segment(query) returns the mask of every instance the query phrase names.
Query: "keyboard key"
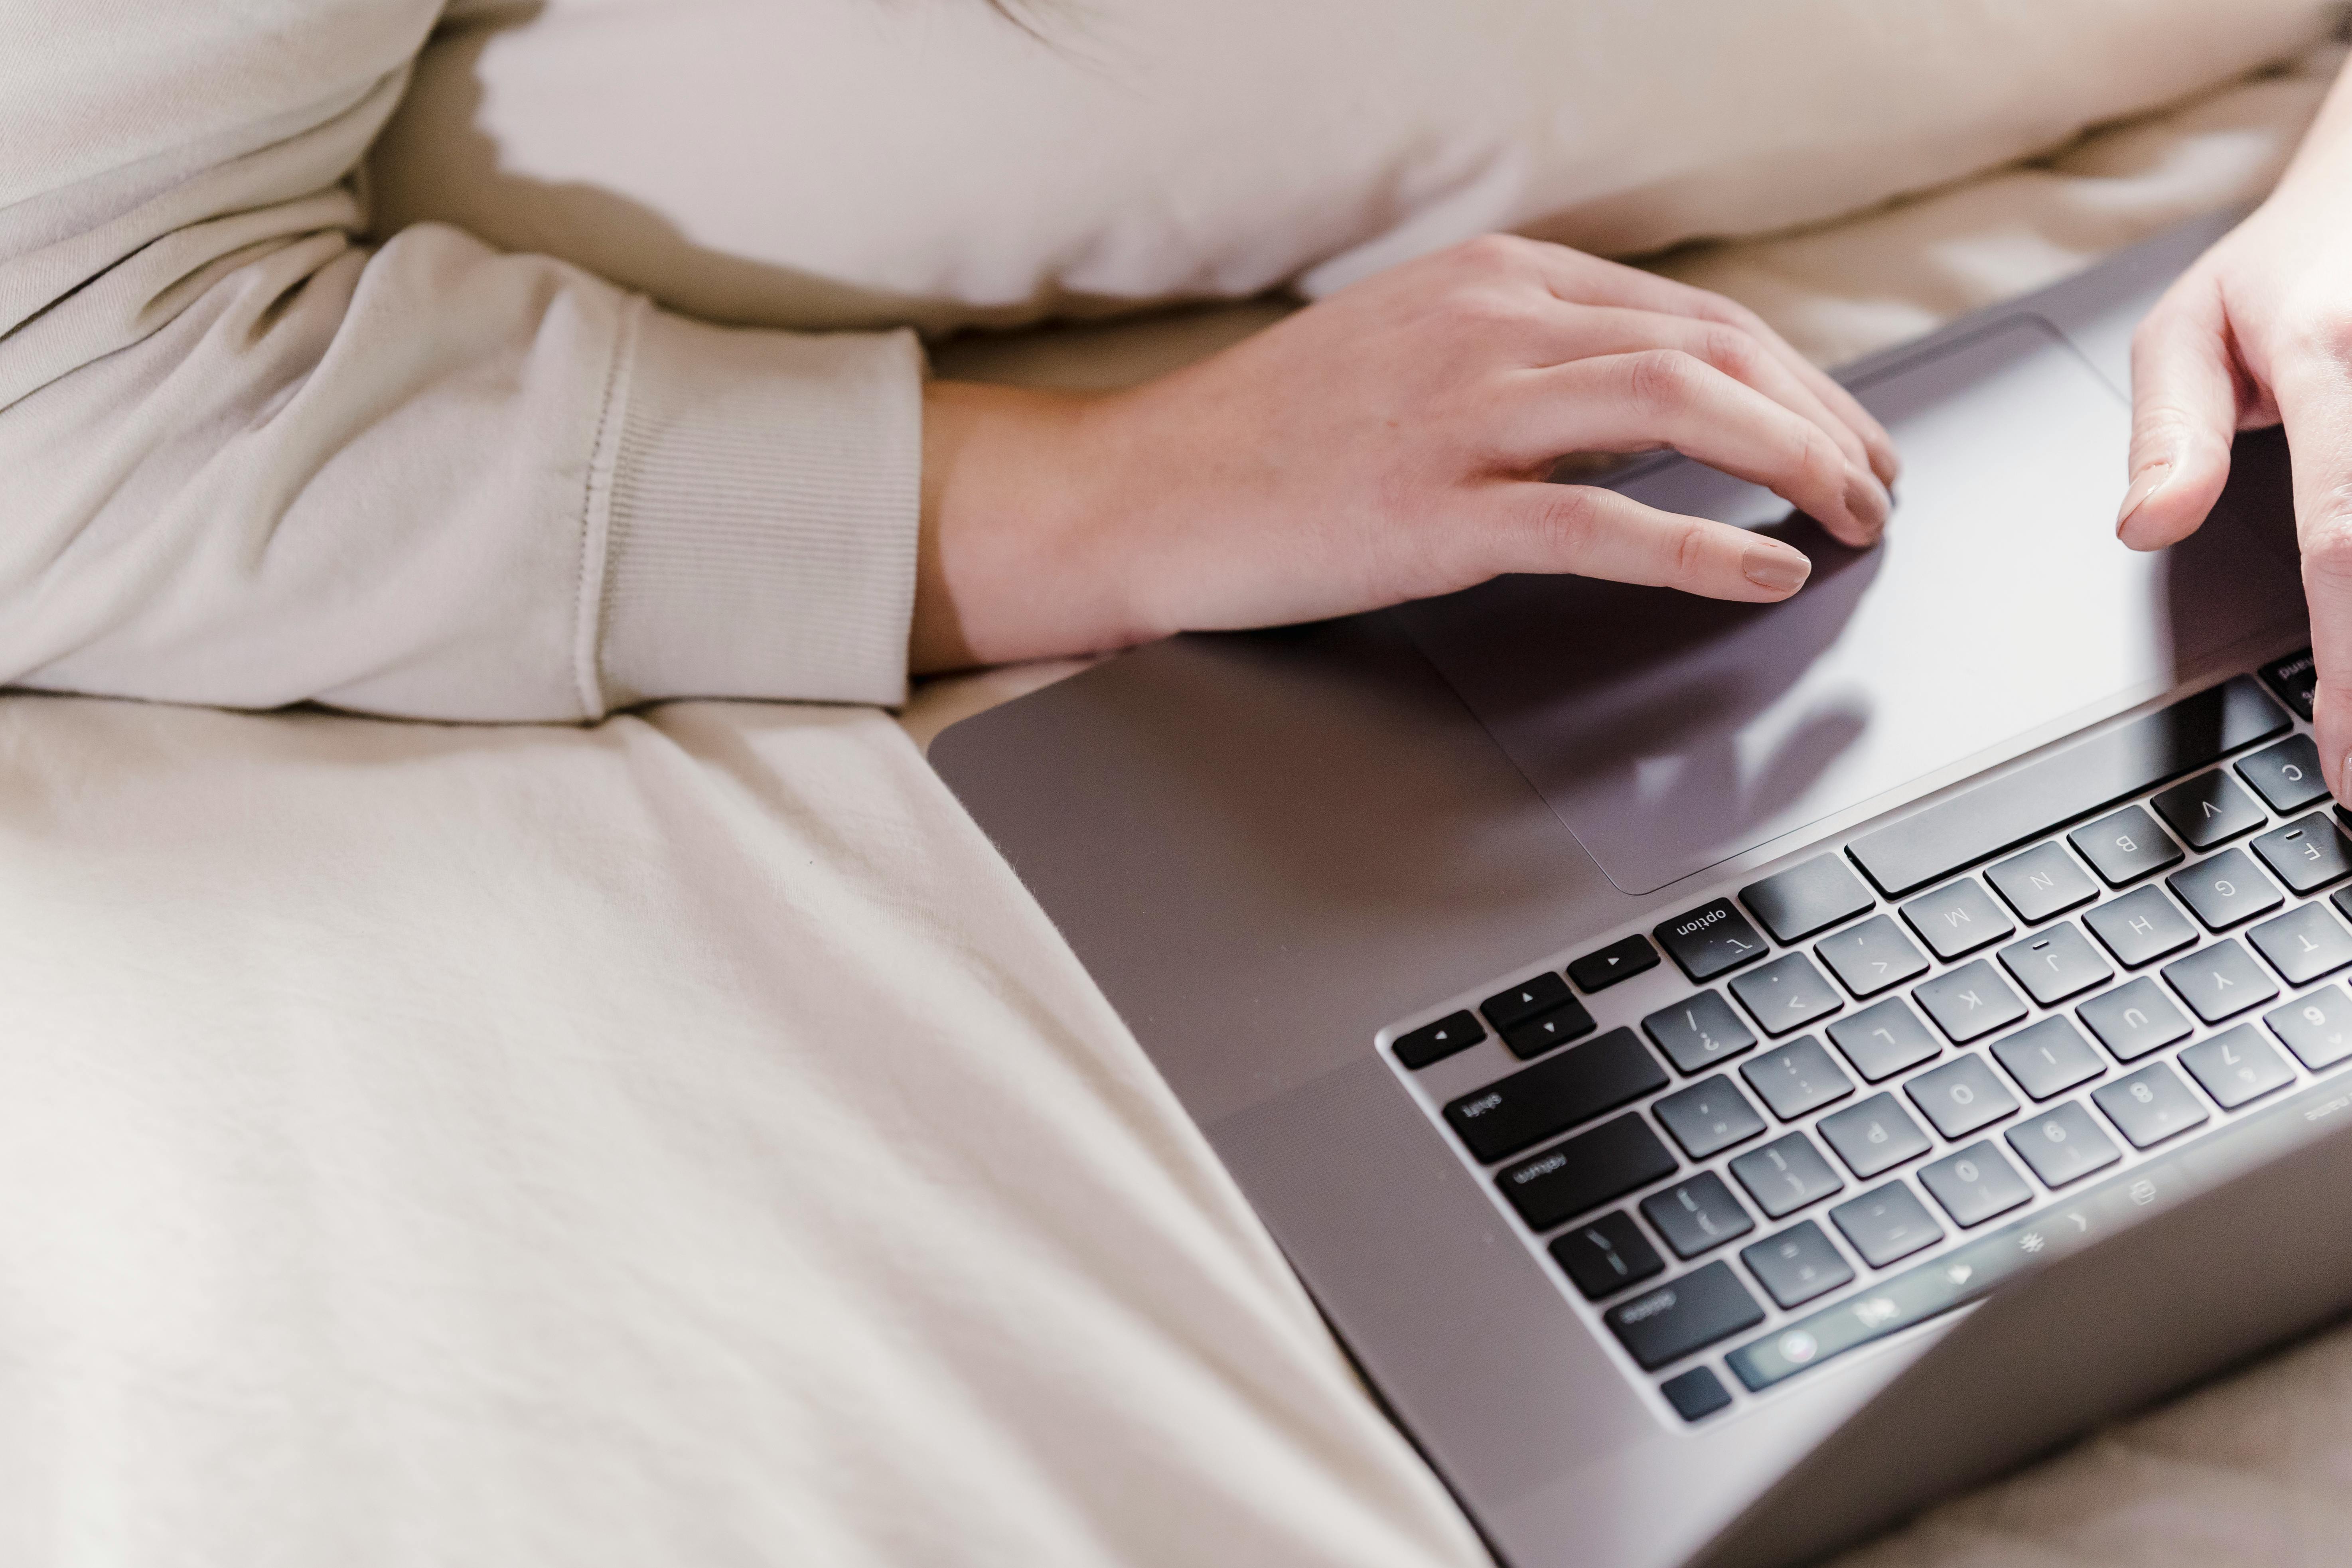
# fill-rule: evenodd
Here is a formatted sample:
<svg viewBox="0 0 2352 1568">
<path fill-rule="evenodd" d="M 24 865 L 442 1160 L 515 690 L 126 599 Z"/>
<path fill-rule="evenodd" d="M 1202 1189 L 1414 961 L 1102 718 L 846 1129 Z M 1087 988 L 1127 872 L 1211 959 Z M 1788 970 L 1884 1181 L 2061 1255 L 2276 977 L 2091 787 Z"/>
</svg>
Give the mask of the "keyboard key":
<svg viewBox="0 0 2352 1568">
<path fill-rule="evenodd" d="M 2085 912 L 2084 922 L 2125 968 L 2137 967 L 2194 945 L 2200 934 L 2195 927 L 2161 889 L 2149 885 Z"/>
<path fill-rule="evenodd" d="M 2298 987 L 2352 963 L 2352 936 L 2322 903 L 2298 907 L 2286 914 L 2254 926 L 2246 933 L 2252 944 L 2291 986 Z"/>
<path fill-rule="evenodd" d="M 1540 1016 L 1574 999 L 1566 983 L 1559 975 L 1547 972 L 1488 997 L 1480 1004 L 1480 1011 L 1498 1032 L 1508 1029 L 1511 1026 Z"/>
<path fill-rule="evenodd" d="M 2194 1026 L 2150 978 L 2142 977 L 2078 1006 L 2075 1013 L 2118 1062 L 2127 1062 L 2189 1037 Z"/>
<path fill-rule="evenodd" d="M 1854 1084 L 1815 1037 L 1807 1035 L 1760 1056 L 1743 1066 L 1741 1071 L 1749 1087 L 1779 1120 L 1789 1122 L 1854 1092 Z"/>
<path fill-rule="evenodd" d="M 2178 1060 L 2222 1109 L 2231 1110 L 2294 1082 L 2294 1069 L 2251 1025 L 2242 1025 L 2182 1050 Z"/>
<path fill-rule="evenodd" d="M 1740 1258 L 1780 1308 L 1792 1308 L 1853 1281 L 1854 1272 L 1815 1223 L 1808 1220 L 1741 1250 Z"/>
<path fill-rule="evenodd" d="M 2069 1101 L 2009 1130 L 2005 1141 L 2046 1185 L 2055 1189 L 2117 1162 L 2122 1154 L 2078 1101 Z"/>
<path fill-rule="evenodd" d="M 1764 1132 L 1766 1121 L 1727 1076 L 1716 1075 L 1654 1102 L 1653 1112 L 1690 1158 L 1700 1161 Z"/>
<path fill-rule="evenodd" d="M 2157 795 L 2150 802 L 2160 817 L 2193 849 L 2205 849 L 2263 825 L 2268 818 L 2253 800 L 2221 770 L 2204 773 Z"/>
<path fill-rule="evenodd" d="M 1980 1057 L 1969 1052 L 1949 1063 L 1915 1077 L 1904 1086 L 1907 1097 L 1945 1138 L 1956 1140 L 2018 1111 L 2020 1103 Z"/>
<path fill-rule="evenodd" d="M 1844 1184 L 1804 1133 L 1798 1131 L 1731 1161 L 1728 1168 L 1768 1217 L 1776 1220 L 1843 1189 Z"/>
<path fill-rule="evenodd" d="M 1661 1392 L 1683 1419 L 1694 1423 L 1730 1405 L 1733 1398 L 1711 1367 L 1701 1364 L 1665 1381 L 1661 1384 Z"/>
<path fill-rule="evenodd" d="M 1492 1163 L 1666 1085 L 1671 1079 L 1629 1030 L 1620 1028 L 1540 1064 L 1512 1074 L 1447 1104 L 1443 1114 L 1470 1152 L 1483 1162 Z"/>
<path fill-rule="evenodd" d="M 1636 933 L 1570 963 L 1566 973 L 1578 987 L 1591 994 L 1656 966 L 1660 961 L 1656 950 L 1645 937 Z"/>
<path fill-rule="evenodd" d="M 2273 873 L 2294 894 L 2305 895 L 2352 873 L 2352 846 L 2325 813 L 2314 813 L 2252 839 L 2252 847 Z"/>
<path fill-rule="evenodd" d="M 1688 1259 L 1754 1230 L 1754 1222 L 1719 1177 L 1711 1173 L 1700 1173 L 1642 1201 L 1642 1211 L 1679 1257 Z"/>
<path fill-rule="evenodd" d="M 1579 1002 L 1570 999 L 1540 1016 L 1501 1029 L 1502 1038 L 1514 1055 L 1522 1059 L 1530 1059 L 1592 1032 L 1597 1026 L 1590 1013 Z"/>
<path fill-rule="evenodd" d="M 1868 1265 L 1881 1268 L 1939 1241 L 1945 1234 L 1906 1184 L 1898 1181 L 1871 1191 L 1830 1210 L 1830 1216 Z"/>
<path fill-rule="evenodd" d="M 1804 1133 L 1790 1133 L 1731 1161 L 1731 1172 L 1769 1220 L 1777 1220 L 1844 1189 L 1845 1184 Z"/>
<path fill-rule="evenodd" d="M 1784 1035 L 1841 1009 L 1843 999 L 1802 952 L 1792 952 L 1729 981 L 1730 989 L 1769 1036 Z"/>
<path fill-rule="evenodd" d="M 2068 1019 L 2053 1015 L 1992 1044 L 1990 1052 L 2030 1097 L 2037 1100 L 2046 1100 L 2105 1073 L 2107 1065 Z"/>
<path fill-rule="evenodd" d="M 1785 944 L 1794 942 L 1870 909 L 1876 900 L 1838 856 L 1829 853 L 1739 889 L 1739 899 L 1774 938 Z"/>
<path fill-rule="evenodd" d="M 1586 1300 L 1595 1300 L 1662 1273 L 1665 1262 L 1625 1211 L 1617 1210 L 1561 1234 L 1551 1241 L 1549 1251 Z"/>
<path fill-rule="evenodd" d="M 2326 798 L 2328 794 L 2315 743 L 2309 736 L 2297 734 L 2280 743 L 2237 762 L 2236 772 L 2264 799 L 2273 812 L 2284 815 Z"/>
<path fill-rule="evenodd" d="M 1756 1046 L 1758 1038 L 1720 994 L 1710 990 L 1643 1017 L 1641 1026 L 1680 1072 L 1692 1076 L 1720 1061 L 1741 1054 Z"/>
<path fill-rule="evenodd" d="M 2311 649 L 2304 649 L 2263 667 L 2260 672 L 2263 681 L 2305 722 L 2312 722 L 2316 683 L 2315 666 Z"/>
<path fill-rule="evenodd" d="M 2352 1005 L 2341 985 L 2328 985 L 2264 1015 L 2264 1022 L 2309 1069 L 2317 1071 L 2352 1055 Z"/>
<path fill-rule="evenodd" d="M 1829 1026 L 1826 1034 L 1866 1082 L 1876 1082 L 1941 1054 L 1942 1046 L 1900 997 L 1886 1000 Z"/>
<path fill-rule="evenodd" d="M 2235 939 L 2216 943 L 2167 965 L 2160 973 L 2204 1023 L 2214 1024 L 2276 997 L 2279 988 Z"/>
<path fill-rule="evenodd" d="M 2068 840 L 2111 886 L 2120 887 L 2142 876 L 2179 863 L 2184 853 L 2141 806 L 2134 805 L 2069 833 Z"/>
<path fill-rule="evenodd" d="M 2038 1003 L 2046 1007 L 2111 980 L 2115 972 L 2072 921 L 2063 921 L 2000 950 L 2000 963 Z"/>
<path fill-rule="evenodd" d="M 1918 1173 L 1920 1182 L 1954 1222 L 1965 1229 L 2025 1205 L 2032 1197 L 2032 1189 L 1990 1141 L 1979 1141 L 1949 1156 L 1922 1167 Z"/>
<path fill-rule="evenodd" d="M 1767 950 L 1762 939 L 1742 913 L 1727 900 L 1718 899 L 1658 926 L 1653 935 L 1694 982 L 1704 983 L 1762 956 Z"/>
<path fill-rule="evenodd" d="M 1926 1134 L 1889 1093 L 1880 1093 L 1843 1110 L 1822 1118 L 1815 1128 L 1857 1178 L 1866 1180 L 1927 1152 L 1931 1145 Z"/>
<path fill-rule="evenodd" d="M 1989 963 L 1979 960 L 1914 987 L 1913 997 L 1955 1044 L 1965 1044 L 2021 1019 L 2028 1010 Z"/>
<path fill-rule="evenodd" d="M 1890 916 L 1881 915 L 1819 942 L 1813 950 L 1854 996 L 1866 997 L 1918 976 L 1928 969 L 1928 962 Z"/>
<path fill-rule="evenodd" d="M 2091 1098 L 2136 1147 L 2144 1149 L 2210 1121 L 2210 1114 L 2175 1071 L 2161 1060 L 2094 1091 Z"/>
<path fill-rule="evenodd" d="M 2023 921 L 2033 925 L 2096 898 L 2098 887 L 2074 858 L 2056 843 L 2044 843 L 1988 868 L 1984 877 Z"/>
<path fill-rule="evenodd" d="M 2014 934 L 2014 923 L 1974 879 L 1964 879 L 1899 906 L 1903 916 L 1939 959 L 1949 961 Z"/>
<path fill-rule="evenodd" d="M 1399 1062 L 1410 1069 L 1418 1070 L 1461 1051 L 1485 1038 L 1485 1031 L 1465 1009 L 1396 1037 L 1391 1047 Z"/>
<path fill-rule="evenodd" d="M 1565 1141 L 1497 1173 L 1496 1184 L 1529 1228 L 1545 1231 L 1669 1174 L 1677 1167 L 1675 1159 L 1637 1112 L 1629 1112 Z"/>
<path fill-rule="evenodd" d="M 1762 1321 L 1764 1311 L 1725 1261 L 1717 1260 L 1612 1309 L 1603 1319 L 1643 1370 L 1654 1370 Z"/>
<path fill-rule="evenodd" d="M 2289 730 L 2289 721 L 2252 678 L 2241 676 L 1991 779 L 1850 844 L 1848 853 L 1885 894 L 1897 898 L 2052 831 L 2066 823 Z"/>
<path fill-rule="evenodd" d="M 2275 909 L 2284 901 L 2284 894 L 2255 868 L 2242 849 L 2233 848 L 2166 878 L 2166 883 L 2210 930 L 2218 931 Z"/>
</svg>

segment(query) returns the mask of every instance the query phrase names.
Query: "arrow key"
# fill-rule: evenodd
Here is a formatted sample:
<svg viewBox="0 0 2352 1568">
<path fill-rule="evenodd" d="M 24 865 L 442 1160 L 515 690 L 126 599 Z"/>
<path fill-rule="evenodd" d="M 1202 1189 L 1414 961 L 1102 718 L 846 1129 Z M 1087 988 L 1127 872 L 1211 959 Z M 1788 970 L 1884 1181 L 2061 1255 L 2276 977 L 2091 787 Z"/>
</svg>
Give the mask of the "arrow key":
<svg viewBox="0 0 2352 1568">
<path fill-rule="evenodd" d="M 1466 1010 L 1460 1011 L 1396 1038 L 1391 1047 L 1398 1060 L 1409 1069 L 1419 1070 L 1465 1048 L 1485 1037 L 1485 1031 Z"/>
<path fill-rule="evenodd" d="M 1566 973 L 1580 989 L 1591 994 L 1656 966 L 1660 961 L 1656 950 L 1646 938 L 1637 933 L 1578 959 L 1568 965 Z"/>
<path fill-rule="evenodd" d="M 1574 999 L 1566 983 L 1557 973 L 1544 973 L 1488 997 L 1480 1004 L 1479 1010 L 1497 1031 L 1503 1031 Z"/>
</svg>

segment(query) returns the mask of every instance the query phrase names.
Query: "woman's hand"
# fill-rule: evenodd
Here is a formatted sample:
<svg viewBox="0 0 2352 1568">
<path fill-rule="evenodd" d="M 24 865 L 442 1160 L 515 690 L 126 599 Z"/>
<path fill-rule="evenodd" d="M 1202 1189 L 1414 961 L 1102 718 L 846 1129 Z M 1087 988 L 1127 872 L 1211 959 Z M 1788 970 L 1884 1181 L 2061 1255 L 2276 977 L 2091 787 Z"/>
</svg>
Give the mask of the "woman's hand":
<svg viewBox="0 0 2352 1568">
<path fill-rule="evenodd" d="M 2341 77 L 2285 175 L 2269 198 L 2177 280 L 2139 329 L 2133 344 L 2135 409 L 2130 485 L 2118 519 L 2118 536 L 2137 550 L 2162 549 L 2195 531 L 2222 491 L 2235 431 L 2284 423 L 2293 454 L 2294 500 L 2316 673 L 2315 730 L 2326 778 L 2338 801 L 2352 800 L 2352 72 Z"/>
<path fill-rule="evenodd" d="M 1369 279 L 1200 363 L 1129 391 L 1084 398 L 938 382 L 926 395 L 924 545 L 914 630 L 915 668 L 933 669 L 1118 647 L 1181 630 L 1241 628 L 1315 619 L 1454 591 L 1504 573 L 1563 573 L 1665 586 L 1727 600 L 1778 601 L 1802 585 L 1811 563 L 1790 545 L 1708 521 L 1666 513 L 1597 488 L 1542 482 L 1562 454 L 1671 448 L 1775 491 L 1852 545 L 1871 544 L 1885 528 L 1895 461 L 1888 436 L 1853 400 L 1748 311 L 1717 296 L 1541 242 L 1490 236 Z"/>
</svg>

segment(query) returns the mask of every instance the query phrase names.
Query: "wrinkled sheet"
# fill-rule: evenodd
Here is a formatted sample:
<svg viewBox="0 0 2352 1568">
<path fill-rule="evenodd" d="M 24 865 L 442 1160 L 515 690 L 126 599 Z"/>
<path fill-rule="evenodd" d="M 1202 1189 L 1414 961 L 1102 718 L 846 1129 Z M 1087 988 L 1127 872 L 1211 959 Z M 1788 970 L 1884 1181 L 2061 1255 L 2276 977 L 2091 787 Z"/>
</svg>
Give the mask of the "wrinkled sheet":
<svg viewBox="0 0 2352 1568">
<path fill-rule="evenodd" d="M 1444 1491 L 1373 1408 L 1234 1187 L 1050 928 L 888 716 L 871 709 L 689 704 L 585 729 L 463 728 L 14 697 L 0 713 L 0 1563 L 279 1568 L 532 1565 L 1288 1563 L 1451 1568 L 1482 1557 Z"/>
</svg>

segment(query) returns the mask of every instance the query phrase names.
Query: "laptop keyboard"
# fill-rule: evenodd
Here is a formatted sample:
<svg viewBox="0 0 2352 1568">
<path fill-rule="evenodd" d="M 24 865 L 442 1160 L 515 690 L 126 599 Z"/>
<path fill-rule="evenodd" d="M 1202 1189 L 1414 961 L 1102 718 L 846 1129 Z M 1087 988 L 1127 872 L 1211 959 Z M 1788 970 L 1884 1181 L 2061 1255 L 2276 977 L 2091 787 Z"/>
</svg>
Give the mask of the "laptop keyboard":
<svg viewBox="0 0 2352 1568">
<path fill-rule="evenodd" d="M 2263 688 L 2309 722 L 2311 660 L 2304 652 L 2020 766 L 1769 877 L 1382 1038 L 1398 1068 L 1551 1263 L 1560 1282 L 1682 1420 L 1706 1419 L 1816 1364 L 1975 1300 L 2001 1280 L 2222 1171 L 2322 1097 L 2310 1079 L 2352 1056 L 2352 998 L 2335 977 L 2352 965 L 2352 847 L 2331 813 L 2314 743 Z"/>
</svg>

